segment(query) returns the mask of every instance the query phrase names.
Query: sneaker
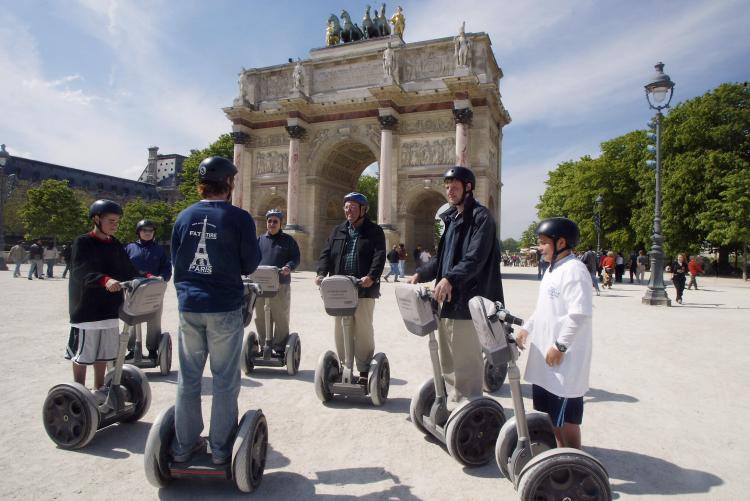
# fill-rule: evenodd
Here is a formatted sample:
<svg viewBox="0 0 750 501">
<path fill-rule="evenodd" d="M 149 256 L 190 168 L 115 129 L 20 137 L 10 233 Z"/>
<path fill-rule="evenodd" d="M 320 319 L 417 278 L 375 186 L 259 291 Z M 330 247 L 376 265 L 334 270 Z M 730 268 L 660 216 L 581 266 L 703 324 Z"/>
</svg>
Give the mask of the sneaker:
<svg viewBox="0 0 750 501">
<path fill-rule="evenodd" d="M 104 404 L 107 398 L 107 386 L 103 386 L 97 389 L 92 389 L 92 393 L 97 401 L 98 405 L 100 405 Z"/>
<path fill-rule="evenodd" d="M 173 462 L 180 463 L 188 462 L 196 452 L 205 452 L 206 448 L 206 442 L 203 437 L 199 437 L 199 438 L 195 445 L 187 452 L 183 454 L 176 454 L 172 453 L 172 458 Z"/>
<path fill-rule="evenodd" d="M 389 282 L 387 275 L 385 278 L 384 276 L 384 281 L 387 282 Z"/>
<path fill-rule="evenodd" d="M 216 456 L 212 454 L 211 460 L 212 464 L 217 465 L 223 465 L 229 463 L 230 458 L 229 457 L 223 458 L 225 457 Z"/>
</svg>

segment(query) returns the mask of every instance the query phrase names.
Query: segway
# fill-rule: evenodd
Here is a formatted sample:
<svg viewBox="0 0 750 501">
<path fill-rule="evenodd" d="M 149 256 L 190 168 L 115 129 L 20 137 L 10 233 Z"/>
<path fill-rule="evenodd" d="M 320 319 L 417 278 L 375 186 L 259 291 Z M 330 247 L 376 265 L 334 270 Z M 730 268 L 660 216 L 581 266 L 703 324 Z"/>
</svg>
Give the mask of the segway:
<svg viewBox="0 0 750 501">
<path fill-rule="evenodd" d="M 326 312 L 331 316 L 342 317 L 344 348 L 344 360 L 340 361 L 334 351 L 326 351 L 319 359 L 314 378 L 316 395 L 323 402 L 329 401 L 337 394 L 349 396 L 369 397 L 373 405 L 380 406 L 384 404 L 387 398 L 390 382 L 390 370 L 389 361 L 384 353 L 376 353 L 371 361 L 367 378 L 353 376 L 354 352 L 354 334 L 353 330 L 354 316 L 358 303 L 358 288 L 361 280 L 351 276 L 335 275 L 323 279 L 320 288 Z"/>
<path fill-rule="evenodd" d="M 90 390 L 78 383 L 65 383 L 54 386 L 49 392 L 43 404 L 43 418 L 45 429 L 50 438 L 62 449 L 76 449 L 84 447 L 91 441 L 98 430 L 119 422 L 133 422 L 139 420 L 148 410 L 151 400 L 151 392 L 149 384 L 144 374 L 139 368 L 124 363 L 131 326 L 149 319 L 160 306 L 167 284 L 158 278 L 151 278 L 120 282 L 124 292 L 124 302 L 119 311 L 119 316 L 125 324 L 119 336 L 119 344 L 118 355 L 113 369 L 105 375 L 105 398 L 100 399 Z"/>
<path fill-rule="evenodd" d="M 483 390 L 488 393 L 493 393 L 499 390 L 504 383 L 507 376 L 507 362 L 503 361 L 488 353 L 484 349 L 482 350 L 484 365 L 484 373 Z"/>
<path fill-rule="evenodd" d="M 280 289 L 279 277 L 280 269 L 274 266 L 259 266 L 255 272 L 249 278 L 260 286 L 258 297 L 262 299 L 264 303 L 265 326 L 266 338 L 264 347 L 260 349 L 258 333 L 251 331 L 244 340 L 241 358 L 245 374 L 250 375 L 256 367 L 286 367 L 288 375 L 294 375 L 298 372 L 301 355 L 301 342 L 296 332 L 290 333 L 287 337 L 283 351 L 274 350 L 272 343 L 272 334 L 270 298 L 275 297 Z"/>
<path fill-rule="evenodd" d="M 429 336 L 428 344 L 433 371 L 433 377 L 425 381 L 411 401 L 410 410 L 410 417 L 414 425 L 422 432 L 433 436 L 446 445 L 451 456 L 463 465 L 471 467 L 484 465 L 492 460 L 495 442 L 499 432 L 506 420 L 503 408 L 499 403 L 488 397 L 480 397 L 469 399 L 461 403 L 452 411 L 447 410 L 447 392 L 439 358 L 438 347 L 434 332 L 438 327 L 438 306 L 428 289 L 415 285 L 402 285 L 395 288 L 397 301 L 400 312 L 408 331 L 418 336 Z"/>
<path fill-rule="evenodd" d="M 588 453 L 572 448 L 557 448 L 552 422 L 546 413 L 536 412 L 525 412 L 520 383 L 520 372 L 516 364 L 520 352 L 514 340 L 512 325 L 522 325 L 523 321 L 506 311 L 502 304 L 477 296 L 468 301 L 471 315 L 483 349 L 501 359 L 507 358 L 508 376 L 515 413 L 515 417 L 507 421 L 500 432 L 495 449 L 496 461 L 504 476 L 513 483 L 522 500 L 555 499 L 585 499 L 603 501 L 612 500 L 608 474 L 602 463 Z"/>
<path fill-rule="evenodd" d="M 267 422 L 262 410 L 248 410 L 242 417 L 236 430 L 231 460 L 221 465 L 214 464 L 207 448 L 194 452 L 189 461 L 177 463 L 172 460 L 170 450 L 172 442 L 175 438 L 175 407 L 171 406 L 159 414 L 150 429 L 145 446 L 144 463 L 146 477 L 150 484 L 158 488 L 164 487 L 175 479 L 197 478 L 204 479 L 233 480 L 238 489 L 246 493 L 254 491 L 260 484 L 264 473 L 268 443 L 268 429 Z M 258 289 L 256 285 L 245 281 L 245 296 L 242 309 L 244 322 L 248 325 L 252 317 L 252 309 Z"/>
<path fill-rule="evenodd" d="M 154 357 L 143 357 L 142 323 L 137 323 L 129 328 L 134 342 L 131 350 L 126 357 L 126 362 L 142 369 L 158 367 L 161 375 L 165 376 L 169 374 L 171 370 L 172 360 L 172 343 L 170 334 L 167 332 L 160 333 L 159 344 L 156 353 Z M 163 301 L 163 294 L 158 306 L 161 308 Z"/>
</svg>

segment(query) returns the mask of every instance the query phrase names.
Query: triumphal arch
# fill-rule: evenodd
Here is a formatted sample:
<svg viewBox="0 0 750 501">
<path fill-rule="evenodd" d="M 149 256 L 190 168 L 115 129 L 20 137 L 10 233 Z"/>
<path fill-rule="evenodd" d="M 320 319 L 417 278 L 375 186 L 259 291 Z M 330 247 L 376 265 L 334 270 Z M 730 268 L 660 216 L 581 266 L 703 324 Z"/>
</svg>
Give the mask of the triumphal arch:
<svg viewBox="0 0 750 501">
<path fill-rule="evenodd" d="M 409 250 L 418 244 L 428 248 L 434 247 L 434 217 L 437 209 L 446 202 L 441 175 L 451 165 L 470 166 L 477 175 L 476 198 L 490 209 L 500 223 L 502 129 L 511 119 L 502 103 L 498 85 L 503 74 L 493 54 L 487 33 L 464 33 L 463 25 L 456 36 L 405 44 L 402 31 L 341 44 L 338 38 L 331 43 L 331 22 L 329 18 L 329 46 L 310 50 L 308 59 L 262 68 L 241 71 L 239 97 L 223 111 L 233 124 L 234 160 L 239 169 L 233 202 L 254 214 L 259 231 L 265 231 L 264 214 L 270 208 L 279 207 L 287 214 L 285 231 L 293 235 L 301 248 L 303 269 L 312 269 L 333 226 L 343 221 L 343 195 L 355 189 L 359 177 L 370 164 L 377 162 L 379 181 L 377 222 L 384 228 L 389 244 L 404 242 Z"/>
</svg>

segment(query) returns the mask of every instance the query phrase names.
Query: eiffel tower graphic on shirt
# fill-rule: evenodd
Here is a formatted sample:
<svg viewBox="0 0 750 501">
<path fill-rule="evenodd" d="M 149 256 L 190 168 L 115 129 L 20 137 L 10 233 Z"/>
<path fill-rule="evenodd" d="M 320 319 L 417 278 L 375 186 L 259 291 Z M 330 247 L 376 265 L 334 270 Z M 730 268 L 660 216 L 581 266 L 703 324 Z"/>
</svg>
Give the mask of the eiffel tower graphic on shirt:
<svg viewBox="0 0 750 501">
<path fill-rule="evenodd" d="M 190 271 L 202 274 L 212 274 L 212 268 L 206 246 L 206 237 L 207 215 L 204 219 L 201 234 L 193 260 L 189 267 L 189 271 Z"/>
</svg>

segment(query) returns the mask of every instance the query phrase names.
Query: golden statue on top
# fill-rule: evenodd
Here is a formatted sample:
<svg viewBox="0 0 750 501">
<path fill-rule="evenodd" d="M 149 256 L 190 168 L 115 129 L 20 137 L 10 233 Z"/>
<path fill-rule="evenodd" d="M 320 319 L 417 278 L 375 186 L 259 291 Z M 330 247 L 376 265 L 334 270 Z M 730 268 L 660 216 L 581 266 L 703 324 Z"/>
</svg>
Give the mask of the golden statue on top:
<svg viewBox="0 0 750 501">
<path fill-rule="evenodd" d="M 393 24 L 393 33 L 403 38 L 403 35 L 405 27 L 405 18 L 403 14 L 403 10 L 401 6 L 398 6 L 393 14 L 390 19 L 390 23 Z"/>
<path fill-rule="evenodd" d="M 356 23 L 352 22 L 350 14 L 344 9 L 341 13 L 341 22 L 338 16 L 331 14 L 327 20 L 325 40 L 328 47 L 363 40 L 368 40 L 391 36 L 391 29 L 388 22 L 394 25 L 393 32 L 402 38 L 405 26 L 405 20 L 402 7 L 398 7 L 390 19 L 385 15 L 386 4 L 382 3 L 380 9 L 372 9 L 370 5 L 366 6 L 361 29 Z M 371 10 L 374 10 L 374 16 L 371 15 Z"/>
</svg>

